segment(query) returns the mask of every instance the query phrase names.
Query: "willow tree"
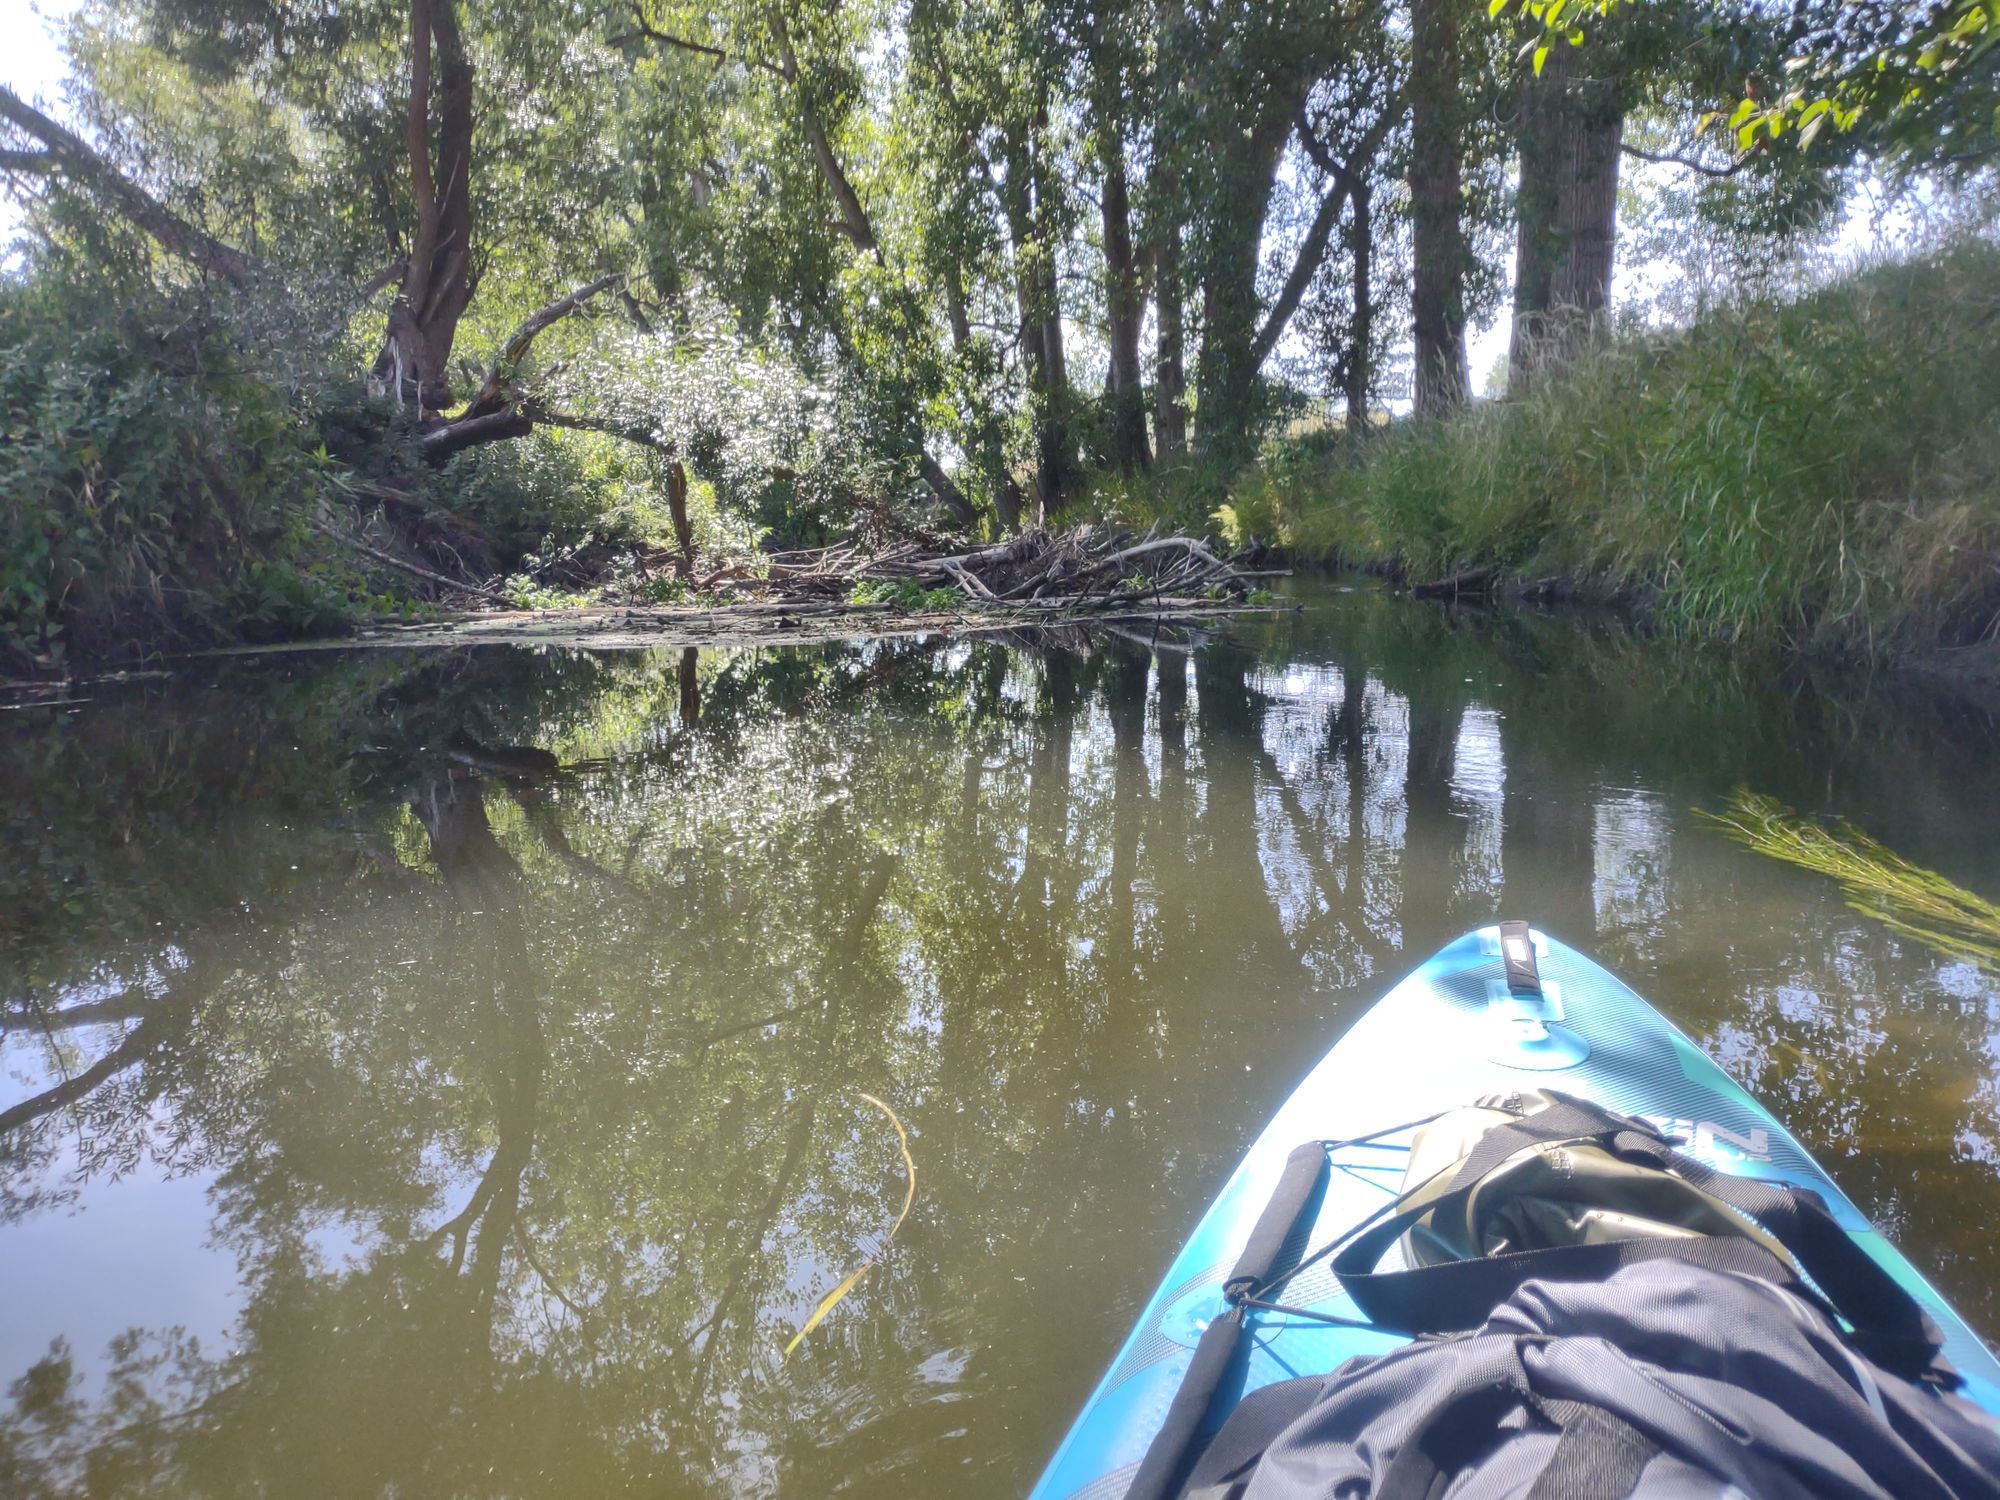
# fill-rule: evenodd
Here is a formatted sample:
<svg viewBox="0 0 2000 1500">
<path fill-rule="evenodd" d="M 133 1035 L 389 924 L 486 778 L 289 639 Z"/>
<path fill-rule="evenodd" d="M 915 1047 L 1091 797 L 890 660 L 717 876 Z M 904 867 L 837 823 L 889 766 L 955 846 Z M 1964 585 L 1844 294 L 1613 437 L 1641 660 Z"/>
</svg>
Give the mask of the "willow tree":
<svg viewBox="0 0 2000 1500">
<path fill-rule="evenodd" d="M 1304 112 L 1317 86 L 1344 73 L 1354 54 L 1379 49 L 1390 27 L 1386 8 L 1369 0 L 1337 5 L 1222 5 L 1185 14 L 1172 32 L 1182 59 L 1172 91 L 1162 90 L 1162 112 L 1174 143 L 1180 194 L 1187 216 L 1187 265 L 1198 286 L 1200 336 L 1196 386 L 1197 445 L 1228 465 L 1248 458 L 1266 410 L 1262 372 L 1324 261 L 1339 213 L 1354 204 L 1353 182 L 1313 159 Z M 1318 190 L 1296 233 L 1273 235 L 1273 212 L 1302 181 Z M 1403 111 L 1398 91 L 1387 97 L 1382 119 L 1363 122 L 1370 156 Z"/>
<path fill-rule="evenodd" d="M 976 510 L 928 445 L 924 412 L 940 376 L 922 288 L 914 285 L 894 235 L 877 218 L 878 193 L 868 174 L 879 166 L 883 142 L 866 106 L 865 58 L 873 36 L 870 13 L 860 6 L 835 5 L 809 10 L 752 0 L 732 5 L 641 4 L 607 20 L 615 44 L 705 70 L 723 83 L 709 101 L 730 110 L 735 143 L 757 143 L 741 154 L 662 164 L 669 173 L 693 175 L 693 200 L 706 212 L 719 196 L 728 197 L 739 218 L 773 217 L 784 225 L 777 280 L 756 290 L 785 321 L 802 350 L 818 339 L 871 396 L 882 444 L 911 469 L 959 525 L 976 524 Z M 752 263 L 771 265 L 770 244 L 738 239 L 730 248 L 750 251 Z M 737 267 L 721 269 L 721 284 L 751 290 Z"/>
<path fill-rule="evenodd" d="M 1567 365 L 1602 331 L 1611 301 L 1622 163 L 1636 158 L 1721 183 L 1738 177 L 1763 183 L 1785 210 L 1756 214 L 1754 229 L 1779 235 L 1796 233 L 1813 212 L 1823 219 L 1834 206 L 1838 176 L 1854 159 L 1861 142 L 1825 140 L 1805 154 L 1768 150 L 1751 135 L 1704 128 L 1714 121 L 1699 101 L 1729 99 L 1746 85 L 1774 88 L 1802 31 L 1832 22 L 1845 8 L 1835 0 L 1812 0 L 1779 19 L 1751 0 L 1719 7 L 1661 0 L 1646 5 L 1609 4 L 1577 39 L 1545 37 L 1532 6 L 1515 23 L 1515 133 L 1519 167 L 1513 323 L 1510 344 L 1510 389 L 1520 389 L 1546 371 Z M 1628 138 L 1632 121 L 1665 122 L 1666 146 L 1652 150 Z"/>
</svg>

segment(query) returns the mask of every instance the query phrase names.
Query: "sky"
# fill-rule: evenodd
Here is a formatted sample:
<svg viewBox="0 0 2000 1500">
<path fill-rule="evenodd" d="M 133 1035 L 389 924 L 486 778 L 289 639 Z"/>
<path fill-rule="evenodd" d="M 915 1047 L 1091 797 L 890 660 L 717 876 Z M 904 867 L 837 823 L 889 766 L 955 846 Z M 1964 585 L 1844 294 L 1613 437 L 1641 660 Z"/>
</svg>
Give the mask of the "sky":
<svg viewBox="0 0 2000 1500">
<path fill-rule="evenodd" d="M 61 24 L 76 8 L 77 0 L 0 0 L 0 81 L 32 103 L 62 117 L 60 87 L 69 69 L 55 36 Z M 20 221 L 20 210 L 10 195 L 0 192 L 0 247 L 12 239 Z"/>
</svg>

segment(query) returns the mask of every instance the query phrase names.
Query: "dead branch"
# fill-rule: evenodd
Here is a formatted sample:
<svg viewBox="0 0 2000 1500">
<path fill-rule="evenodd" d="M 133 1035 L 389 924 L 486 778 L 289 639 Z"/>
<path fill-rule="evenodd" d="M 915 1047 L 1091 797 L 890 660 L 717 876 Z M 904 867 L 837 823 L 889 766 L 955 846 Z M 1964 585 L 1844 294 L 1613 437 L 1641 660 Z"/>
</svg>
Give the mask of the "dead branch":
<svg viewBox="0 0 2000 1500">
<path fill-rule="evenodd" d="M 329 538 L 381 564 L 404 572 L 443 589 L 482 598 L 504 606 L 510 602 L 495 590 L 479 585 L 453 580 L 370 546 L 325 525 L 316 523 L 316 529 Z"/>
<path fill-rule="evenodd" d="M 460 420 L 480 416 L 499 409 L 504 403 L 505 388 L 535 339 L 550 327 L 596 296 L 615 287 L 622 287 L 626 278 L 621 274 L 611 274 L 600 278 L 548 303 L 525 319 L 505 341 Z"/>
<path fill-rule="evenodd" d="M 1415 583 L 1411 587 L 1412 596 L 1420 598 L 1456 598 L 1462 596 L 1481 596 L 1491 593 L 1499 570 L 1491 566 L 1465 569 L 1443 578 Z"/>
</svg>

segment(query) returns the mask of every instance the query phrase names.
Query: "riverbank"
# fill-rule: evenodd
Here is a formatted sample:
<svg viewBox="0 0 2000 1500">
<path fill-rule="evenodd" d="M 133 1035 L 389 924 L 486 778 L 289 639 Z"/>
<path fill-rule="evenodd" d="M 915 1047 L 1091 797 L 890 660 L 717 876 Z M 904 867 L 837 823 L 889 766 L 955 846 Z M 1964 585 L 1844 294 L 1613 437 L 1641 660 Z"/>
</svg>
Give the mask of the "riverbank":
<svg viewBox="0 0 2000 1500">
<path fill-rule="evenodd" d="M 2000 249 L 1978 241 L 1923 260 L 1874 268 L 1789 303 L 1752 303 L 1680 333 L 1621 335 L 1574 372 L 1519 400 L 1482 405 L 1446 422 L 1407 422 L 1356 442 L 1342 434 L 1283 444 L 1233 489 L 1217 516 L 1231 542 L 1264 541 L 1302 561 L 1366 567 L 1439 592 L 1503 592 L 1534 599 L 1615 602 L 1675 633 L 1810 653 L 1892 657 L 1944 669 L 1954 662 L 1992 674 L 1982 643 L 2000 631 L 2000 430 L 1992 400 L 2000 385 Z"/>
<path fill-rule="evenodd" d="M 299 642 L 226 648 L 208 655 L 238 655 L 296 651 L 497 645 L 568 649 L 617 650 L 686 647 L 786 646 L 919 636 L 1009 637 L 1023 642 L 1045 634 L 1102 630 L 1148 643 L 1161 632 L 1176 640 L 1186 630 L 1231 619 L 1281 613 L 1297 607 L 1288 603 L 1168 599 L 1151 604 L 1127 604 L 1084 611 L 963 601 L 908 606 L 895 602 L 759 602 L 657 607 L 604 606 L 561 609 L 473 612 L 437 621 L 372 626 L 348 635 Z"/>
</svg>

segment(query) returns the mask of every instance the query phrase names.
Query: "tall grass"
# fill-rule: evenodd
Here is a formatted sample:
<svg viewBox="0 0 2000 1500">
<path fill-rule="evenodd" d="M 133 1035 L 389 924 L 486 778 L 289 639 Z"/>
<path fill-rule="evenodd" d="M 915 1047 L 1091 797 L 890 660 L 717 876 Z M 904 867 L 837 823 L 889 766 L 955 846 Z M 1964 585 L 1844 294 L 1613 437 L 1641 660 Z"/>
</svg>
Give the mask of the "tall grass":
<svg viewBox="0 0 2000 1500">
<path fill-rule="evenodd" d="M 1977 241 L 1919 261 L 1871 269 L 1794 301 L 1751 304 L 1679 333 L 1619 335 L 1572 372 L 1521 400 L 1483 405 L 1447 422 L 1406 422 L 1383 434 L 1285 445 L 1234 486 L 1220 517 L 1229 533 L 1275 541 L 1310 559 L 1401 562 L 1416 577 L 1493 564 L 1522 582 L 1553 575 L 1649 595 L 1660 620 L 1679 631 L 1845 650 L 1965 643 L 2000 627 L 2000 248 Z"/>
</svg>

